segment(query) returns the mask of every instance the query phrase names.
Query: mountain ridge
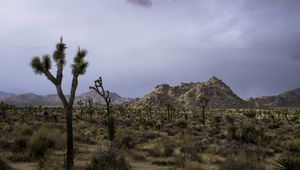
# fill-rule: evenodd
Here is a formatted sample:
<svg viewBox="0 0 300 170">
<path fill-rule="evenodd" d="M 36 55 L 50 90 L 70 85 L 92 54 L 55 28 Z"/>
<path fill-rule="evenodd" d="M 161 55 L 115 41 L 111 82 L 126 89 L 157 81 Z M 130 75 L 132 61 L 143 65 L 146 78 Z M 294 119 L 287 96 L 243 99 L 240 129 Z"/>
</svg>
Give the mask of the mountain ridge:
<svg viewBox="0 0 300 170">
<path fill-rule="evenodd" d="M 176 107 L 193 107 L 197 105 L 195 98 L 201 95 L 207 96 L 210 100 L 209 104 L 210 107 L 221 108 L 254 108 L 277 107 L 291 107 L 300 108 L 300 88 L 283 92 L 277 95 L 269 96 L 265 96 L 252 98 L 245 100 L 241 98 L 233 92 L 233 90 L 220 79 L 214 76 L 204 82 L 200 82 L 182 83 L 179 85 L 171 86 L 167 84 L 162 84 L 158 85 L 151 91 L 136 101 L 133 105 L 133 107 L 143 107 L 148 105 L 156 107 L 165 107 L 168 103 Z"/>
<path fill-rule="evenodd" d="M 164 107 L 168 104 L 178 107 L 192 107 L 197 105 L 195 99 L 201 95 L 207 96 L 210 100 L 209 104 L 211 107 L 222 108 L 255 108 L 278 107 L 289 107 L 300 108 L 300 88 L 295 88 L 295 89 L 283 92 L 277 95 L 257 97 L 246 100 L 243 99 L 233 92 L 233 90 L 220 79 L 214 76 L 203 82 L 198 82 L 182 83 L 178 85 L 172 86 L 168 84 L 160 84 L 154 87 L 154 89 L 140 98 L 134 99 L 122 97 L 117 94 L 118 93 L 111 92 L 112 104 L 120 104 L 126 102 L 126 103 L 130 102 L 132 107 L 143 107 L 147 106 Z M 55 94 L 43 95 L 39 95 L 32 93 L 17 94 L 2 92 L 0 90 L 0 102 L 22 106 L 34 105 L 53 106 L 61 105 L 59 97 Z M 77 96 L 75 100 L 75 105 L 79 99 L 92 98 L 96 105 L 100 105 L 104 104 L 104 100 L 94 91 L 88 91 Z"/>
<path fill-rule="evenodd" d="M 13 94 L 2 92 L 0 92 L 0 94 L 8 94 L 6 95 L 0 96 L 0 102 L 4 102 L 10 104 L 20 106 L 31 106 L 29 105 L 36 106 L 40 105 L 43 106 L 62 106 L 61 102 L 59 98 L 56 94 L 40 95 L 31 92 L 27 93 L 19 94 Z M 82 99 L 91 98 L 92 98 L 95 104 L 99 104 L 100 105 L 104 104 L 104 101 L 101 96 L 99 96 L 96 92 L 92 91 L 89 91 L 76 96 L 74 104 L 76 105 L 78 100 Z M 110 93 L 112 100 L 112 104 L 118 104 L 131 101 L 131 100 L 132 99 L 119 96 L 117 93 L 112 92 Z M 66 99 L 70 96 L 66 95 Z"/>
</svg>

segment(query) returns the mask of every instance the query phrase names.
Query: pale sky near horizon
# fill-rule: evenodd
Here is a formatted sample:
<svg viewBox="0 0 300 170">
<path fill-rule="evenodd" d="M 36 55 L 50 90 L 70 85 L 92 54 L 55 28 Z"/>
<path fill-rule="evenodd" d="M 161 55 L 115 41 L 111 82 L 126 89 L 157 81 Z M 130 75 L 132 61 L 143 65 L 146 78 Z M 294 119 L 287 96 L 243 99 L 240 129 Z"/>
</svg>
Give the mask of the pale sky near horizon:
<svg viewBox="0 0 300 170">
<path fill-rule="evenodd" d="M 80 78 L 77 94 L 84 93 L 97 77 L 102 76 L 106 88 L 125 97 L 140 97 L 149 92 L 158 84 L 165 83 L 176 85 L 182 82 L 204 82 L 214 75 L 223 80 L 236 94 L 245 99 L 258 96 L 273 95 L 300 87 L 300 0 L 171 0 L 91 0 L 87 1 L 55 0 L 1 0 L 0 5 L 0 91 L 18 93 L 33 92 L 37 94 L 50 94 L 55 93 L 55 87 L 43 76 L 34 75 L 29 63 L 32 57 L 53 53 L 56 44 L 62 35 L 67 46 L 67 63 L 64 73 L 64 89 L 65 95 L 69 93 L 71 78 L 70 64 L 78 46 L 88 50 L 88 56 L 89 66 L 85 75 Z"/>
</svg>

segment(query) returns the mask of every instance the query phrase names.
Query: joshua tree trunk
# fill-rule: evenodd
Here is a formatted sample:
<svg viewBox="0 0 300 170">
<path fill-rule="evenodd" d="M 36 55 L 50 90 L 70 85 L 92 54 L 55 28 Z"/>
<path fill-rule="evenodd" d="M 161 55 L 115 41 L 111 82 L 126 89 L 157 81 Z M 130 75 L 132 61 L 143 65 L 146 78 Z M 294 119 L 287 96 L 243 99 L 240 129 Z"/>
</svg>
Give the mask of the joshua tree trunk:
<svg viewBox="0 0 300 170">
<path fill-rule="evenodd" d="M 66 118 L 67 134 L 67 147 L 66 164 L 66 168 L 67 170 L 71 169 L 71 168 L 73 165 L 74 164 L 73 159 L 73 136 L 72 119 L 72 109 L 70 108 L 66 108 Z"/>
</svg>

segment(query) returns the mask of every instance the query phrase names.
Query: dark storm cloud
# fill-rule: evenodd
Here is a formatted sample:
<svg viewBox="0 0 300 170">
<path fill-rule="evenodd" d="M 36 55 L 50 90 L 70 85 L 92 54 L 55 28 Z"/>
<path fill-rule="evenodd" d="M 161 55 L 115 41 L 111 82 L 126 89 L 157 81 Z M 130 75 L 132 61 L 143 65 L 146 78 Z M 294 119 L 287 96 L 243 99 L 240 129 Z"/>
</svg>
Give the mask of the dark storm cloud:
<svg viewBox="0 0 300 170">
<path fill-rule="evenodd" d="M 130 3 L 132 3 L 132 4 L 141 6 L 146 7 L 151 7 L 152 5 L 152 1 L 150 0 L 126 0 Z"/>
<path fill-rule="evenodd" d="M 0 91 L 33 91 L 37 93 L 55 93 L 54 89 L 44 77 L 35 76 L 29 66 L 29 62 L 32 56 L 53 52 L 56 43 L 62 34 L 68 47 L 67 52 L 69 65 L 76 50 L 79 45 L 89 51 L 87 59 L 90 63 L 86 75 L 80 78 L 78 93 L 86 92 L 95 78 L 102 75 L 108 88 L 119 93 L 124 96 L 134 97 L 141 96 L 160 83 L 178 84 L 182 82 L 192 82 L 205 81 L 212 76 L 215 75 L 223 80 L 239 95 L 245 98 L 253 96 L 271 95 L 300 86 L 299 74 L 300 70 L 299 54 L 300 40 L 300 0 L 294 0 L 195 0 L 179 0 L 175 2 L 171 0 L 113 0 L 92 0 L 87 2 L 59 1 L 49 1 L 29 0 L 25 2 L 16 0 L 3 0 L 0 4 L 0 35 Z M 67 65 L 65 71 L 64 88 L 67 94 L 71 83 L 70 70 Z M 144 11 L 141 7 L 153 7 Z"/>
</svg>

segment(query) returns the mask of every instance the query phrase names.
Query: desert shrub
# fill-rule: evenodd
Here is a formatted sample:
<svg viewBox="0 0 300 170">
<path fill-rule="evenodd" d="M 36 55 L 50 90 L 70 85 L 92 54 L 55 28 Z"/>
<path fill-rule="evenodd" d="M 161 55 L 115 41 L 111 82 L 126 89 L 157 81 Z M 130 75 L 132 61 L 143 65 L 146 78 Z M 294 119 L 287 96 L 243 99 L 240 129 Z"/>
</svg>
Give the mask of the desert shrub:
<svg viewBox="0 0 300 170">
<path fill-rule="evenodd" d="M 21 131 L 21 133 L 20 131 L 21 136 L 29 136 L 33 134 L 33 128 L 28 126 L 25 126 Z"/>
<path fill-rule="evenodd" d="M 13 170 L 13 168 L 9 166 L 7 162 L 3 159 L 0 157 L 0 169 L 3 170 Z"/>
<path fill-rule="evenodd" d="M 55 129 L 41 128 L 33 134 L 29 143 L 29 153 L 32 158 L 40 158 L 44 157 L 45 153 L 51 148 L 56 148 L 60 149 L 64 148 L 65 144 L 65 138 L 64 136 L 59 130 Z"/>
<path fill-rule="evenodd" d="M 174 148 L 176 148 L 176 141 L 171 138 L 167 137 L 161 137 L 160 140 L 163 146 L 163 155 L 167 157 L 168 157 L 172 156 L 174 152 Z"/>
<path fill-rule="evenodd" d="M 172 156 L 174 152 L 174 148 L 172 146 L 168 145 L 164 147 L 164 156 L 168 157 Z"/>
<path fill-rule="evenodd" d="M 1 138 L 0 141 L 0 148 L 3 149 L 7 149 L 11 148 L 11 144 L 8 140 L 7 138 Z"/>
<path fill-rule="evenodd" d="M 12 151 L 15 152 L 20 152 L 26 150 L 28 146 L 29 138 L 30 137 L 24 136 L 20 136 L 16 138 L 12 146 Z"/>
<path fill-rule="evenodd" d="M 244 125 L 246 126 L 242 126 L 240 130 L 240 134 L 239 138 L 241 142 L 246 143 L 259 144 L 263 144 L 265 140 L 266 142 L 266 137 L 262 130 L 256 129 L 254 126 L 250 125 Z"/>
<path fill-rule="evenodd" d="M 228 133 L 231 138 L 232 139 L 236 140 L 237 138 L 237 126 L 234 124 L 230 124 L 227 128 Z"/>
<path fill-rule="evenodd" d="M 131 157 L 135 160 L 141 161 L 142 160 L 146 160 L 146 155 L 145 154 L 141 152 L 138 152 L 134 151 L 136 152 L 130 152 Z"/>
<path fill-rule="evenodd" d="M 178 129 L 177 129 L 173 127 L 165 127 L 161 130 L 164 132 L 165 132 L 170 136 L 174 136 L 178 133 Z"/>
<path fill-rule="evenodd" d="M 194 144 L 187 143 L 183 143 L 180 148 L 180 152 L 182 153 L 192 160 L 195 161 L 201 162 L 202 160 L 200 156 L 198 155 L 199 149 L 196 148 L 198 147 Z"/>
<path fill-rule="evenodd" d="M 142 141 L 146 142 L 146 141 L 154 139 L 160 137 L 160 134 L 156 132 L 149 131 L 145 131 L 140 135 L 142 135 L 141 138 L 145 139 Z"/>
<path fill-rule="evenodd" d="M 128 149 L 131 149 L 135 147 L 136 143 L 137 140 L 135 135 L 132 132 L 128 131 L 123 131 L 120 133 L 118 133 L 116 140 L 116 144 L 120 147 Z"/>
<path fill-rule="evenodd" d="M 227 123 L 231 124 L 235 124 L 236 120 L 236 118 L 230 115 L 226 115 L 225 118 L 227 122 Z"/>
<path fill-rule="evenodd" d="M 110 150 L 101 150 L 96 153 L 92 159 L 90 165 L 85 169 L 88 170 L 129 170 L 131 169 L 130 166 L 125 159 L 125 157 L 120 152 L 120 151 L 115 148 L 114 148 Z"/>
<path fill-rule="evenodd" d="M 172 165 L 170 166 L 175 165 L 175 162 L 171 160 L 155 160 L 151 162 L 153 163 L 152 164 L 163 166 L 165 166 Z"/>
<path fill-rule="evenodd" d="M 156 121 L 152 120 L 147 120 L 144 122 L 144 126 L 147 126 L 153 128 L 151 127 L 155 127 L 156 123 Z"/>
<path fill-rule="evenodd" d="M 81 143 L 90 144 L 96 144 L 96 142 L 89 137 L 86 136 L 74 135 L 74 141 Z"/>
<path fill-rule="evenodd" d="M 287 141 L 282 144 L 284 148 L 291 152 L 296 153 L 298 152 L 299 154 L 300 150 L 300 139 L 295 139 Z"/>
<path fill-rule="evenodd" d="M 187 159 L 186 155 L 182 154 L 184 155 L 180 155 L 176 156 L 174 161 L 176 166 L 180 168 L 184 168 L 185 167 L 187 163 Z"/>
<path fill-rule="evenodd" d="M 279 127 L 283 124 L 279 121 L 277 121 L 273 120 L 269 125 L 268 123 L 268 128 L 270 129 L 274 129 L 281 128 Z"/>
<path fill-rule="evenodd" d="M 242 114 L 245 116 L 251 119 L 256 117 L 256 111 L 254 110 L 250 110 L 246 111 Z"/>
<path fill-rule="evenodd" d="M 290 155 L 283 155 L 278 159 L 276 160 L 274 165 L 274 169 L 279 170 L 300 170 L 300 159 L 294 156 Z"/>
<path fill-rule="evenodd" d="M 184 168 L 182 169 L 185 170 L 203 170 L 203 168 L 202 168 L 200 163 L 196 162 L 188 162 Z"/>
<path fill-rule="evenodd" d="M 183 129 L 187 128 L 187 121 L 184 119 L 181 119 L 177 120 L 175 124 L 177 124 L 175 125 Z"/>
<path fill-rule="evenodd" d="M 159 146 L 155 146 L 146 150 L 149 154 L 151 156 L 156 157 L 160 157 L 164 156 L 163 148 L 162 148 Z"/>
<path fill-rule="evenodd" d="M 47 149 L 54 147 L 55 143 L 55 141 L 45 137 L 46 136 L 38 136 L 31 141 L 30 146 L 30 153 L 31 157 L 36 158 L 40 158 L 44 157 L 45 153 L 49 150 Z"/>
<path fill-rule="evenodd" d="M 265 168 L 260 164 L 256 162 L 245 160 L 247 159 L 239 158 L 227 158 L 220 166 L 220 170 L 265 170 Z"/>
</svg>

